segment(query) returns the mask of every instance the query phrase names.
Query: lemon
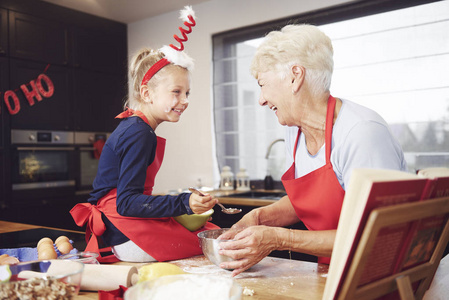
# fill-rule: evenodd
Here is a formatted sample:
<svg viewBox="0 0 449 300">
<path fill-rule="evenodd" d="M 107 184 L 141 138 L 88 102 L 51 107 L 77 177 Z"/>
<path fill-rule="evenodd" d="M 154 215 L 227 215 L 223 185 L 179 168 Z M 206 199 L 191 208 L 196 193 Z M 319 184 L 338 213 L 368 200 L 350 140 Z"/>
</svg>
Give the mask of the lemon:
<svg viewBox="0 0 449 300">
<path fill-rule="evenodd" d="M 0 265 L 0 282 L 8 282 L 11 277 L 11 271 L 9 267 L 9 265 Z"/>
<path fill-rule="evenodd" d="M 161 262 L 157 262 L 155 263 L 154 263 L 142 266 L 138 271 L 139 275 L 139 282 L 150 280 L 164 276 L 171 275 L 185 274 L 185 273 L 182 269 L 175 265 L 170 263 Z"/>
</svg>

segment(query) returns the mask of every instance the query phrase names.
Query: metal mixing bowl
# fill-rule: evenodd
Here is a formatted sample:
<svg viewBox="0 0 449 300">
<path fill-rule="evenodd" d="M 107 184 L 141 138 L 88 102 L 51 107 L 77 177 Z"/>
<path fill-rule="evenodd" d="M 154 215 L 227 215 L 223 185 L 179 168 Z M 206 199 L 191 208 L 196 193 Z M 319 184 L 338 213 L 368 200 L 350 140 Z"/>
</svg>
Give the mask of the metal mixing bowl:
<svg viewBox="0 0 449 300">
<path fill-rule="evenodd" d="M 213 263 L 218 266 L 223 262 L 235 261 L 230 257 L 218 254 L 219 248 L 219 243 L 228 241 L 232 240 L 219 240 L 217 239 L 220 235 L 230 229 L 228 228 L 222 228 L 224 229 L 219 229 L 203 231 L 197 234 L 203 254 Z"/>
</svg>

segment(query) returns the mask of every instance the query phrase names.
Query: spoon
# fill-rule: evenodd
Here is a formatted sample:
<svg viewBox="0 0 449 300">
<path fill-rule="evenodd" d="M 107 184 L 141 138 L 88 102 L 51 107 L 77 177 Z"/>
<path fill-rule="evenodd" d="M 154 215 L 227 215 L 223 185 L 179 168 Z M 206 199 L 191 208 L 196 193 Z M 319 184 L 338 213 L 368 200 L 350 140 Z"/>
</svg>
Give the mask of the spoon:
<svg viewBox="0 0 449 300">
<path fill-rule="evenodd" d="M 216 203 L 222 208 L 222 212 L 226 214 L 236 214 L 241 212 L 243 210 L 236 208 L 227 208 L 223 206 L 220 202 Z M 206 196 L 195 188 L 189 188 L 189 191 L 196 194 L 200 196 Z"/>
</svg>

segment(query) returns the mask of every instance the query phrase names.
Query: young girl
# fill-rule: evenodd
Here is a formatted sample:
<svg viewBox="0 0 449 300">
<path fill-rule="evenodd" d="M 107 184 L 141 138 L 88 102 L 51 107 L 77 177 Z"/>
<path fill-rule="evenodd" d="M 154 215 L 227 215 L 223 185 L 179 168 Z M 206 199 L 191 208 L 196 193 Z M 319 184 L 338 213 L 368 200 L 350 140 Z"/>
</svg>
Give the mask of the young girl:
<svg viewBox="0 0 449 300">
<path fill-rule="evenodd" d="M 126 105 L 128 109 L 116 117 L 123 119 L 108 139 L 102 151 L 97 174 L 89 202 L 76 205 L 70 212 L 80 227 L 87 223 L 86 234 L 88 238 L 92 234 L 85 251 L 99 252 L 98 246 L 99 236 L 105 245 L 110 247 L 115 256 L 101 261 L 113 261 L 117 259 L 133 262 L 163 261 L 183 258 L 201 254 L 196 232 L 190 232 L 170 217 L 186 214 L 202 213 L 212 208 L 218 201 L 207 194 L 203 197 L 195 194 L 183 193 L 175 195 L 151 196 L 155 177 L 164 156 L 165 139 L 156 136 L 155 131 L 158 125 L 165 121 L 177 122 L 188 106 L 188 98 L 190 91 L 190 76 L 189 71 L 193 66 L 192 60 L 184 52 L 165 46 L 159 51 L 144 49 L 137 53 L 131 61 L 129 69 L 129 78 L 131 82 L 132 91 Z M 214 224 L 209 223 L 200 230 L 217 228 Z"/>
</svg>

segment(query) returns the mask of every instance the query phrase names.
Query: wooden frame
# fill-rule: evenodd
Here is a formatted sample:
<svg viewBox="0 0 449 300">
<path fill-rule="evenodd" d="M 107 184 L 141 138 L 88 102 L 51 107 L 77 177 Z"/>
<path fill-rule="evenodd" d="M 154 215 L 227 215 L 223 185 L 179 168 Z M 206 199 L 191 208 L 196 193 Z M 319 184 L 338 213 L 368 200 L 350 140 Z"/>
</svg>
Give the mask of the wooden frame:
<svg viewBox="0 0 449 300">
<path fill-rule="evenodd" d="M 364 266 L 368 259 L 370 251 L 373 246 L 378 233 L 381 228 L 392 225 L 400 224 L 434 216 L 449 215 L 449 197 L 445 197 L 408 204 L 405 204 L 375 209 L 370 215 L 356 251 L 352 262 L 339 294 L 338 299 L 375 299 L 398 290 L 401 299 L 422 299 L 426 290 L 428 289 L 440 262 L 446 246 L 449 240 L 449 218 L 447 218 L 435 249 L 429 261 L 401 272 L 368 284 L 358 287 L 358 283 L 363 272 Z M 410 283 L 420 281 L 414 292 Z"/>
</svg>

